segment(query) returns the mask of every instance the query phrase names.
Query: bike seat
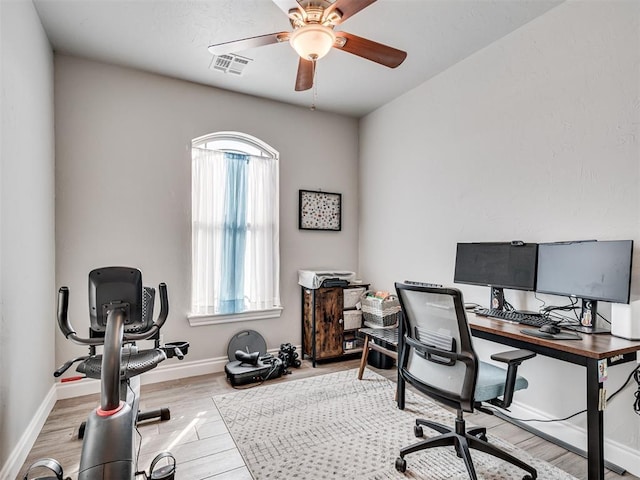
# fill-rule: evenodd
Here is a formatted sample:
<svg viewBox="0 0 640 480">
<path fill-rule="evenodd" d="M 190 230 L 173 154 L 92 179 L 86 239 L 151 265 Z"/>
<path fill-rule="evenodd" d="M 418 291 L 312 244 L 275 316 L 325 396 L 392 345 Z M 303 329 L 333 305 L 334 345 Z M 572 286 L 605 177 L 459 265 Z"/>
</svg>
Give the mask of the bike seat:
<svg viewBox="0 0 640 480">
<path fill-rule="evenodd" d="M 150 349 L 137 352 L 123 352 L 121 360 L 121 378 L 128 379 L 137 376 L 154 368 L 167 358 L 165 353 L 159 349 Z M 77 372 L 85 374 L 88 378 L 97 379 L 101 378 L 102 355 L 95 355 L 88 358 L 79 364 L 76 369 Z"/>
</svg>

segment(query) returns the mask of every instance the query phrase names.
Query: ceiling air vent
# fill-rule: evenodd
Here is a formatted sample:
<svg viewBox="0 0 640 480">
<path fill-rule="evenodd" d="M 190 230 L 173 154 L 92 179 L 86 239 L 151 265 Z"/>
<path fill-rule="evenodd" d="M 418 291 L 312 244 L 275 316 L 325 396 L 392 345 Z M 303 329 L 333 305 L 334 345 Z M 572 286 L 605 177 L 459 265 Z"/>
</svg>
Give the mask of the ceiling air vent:
<svg viewBox="0 0 640 480">
<path fill-rule="evenodd" d="M 221 55 L 214 55 L 209 68 L 213 70 L 236 75 L 242 75 L 242 72 L 246 65 L 254 60 L 248 58 L 239 56 L 234 54 L 225 54 Z"/>
</svg>

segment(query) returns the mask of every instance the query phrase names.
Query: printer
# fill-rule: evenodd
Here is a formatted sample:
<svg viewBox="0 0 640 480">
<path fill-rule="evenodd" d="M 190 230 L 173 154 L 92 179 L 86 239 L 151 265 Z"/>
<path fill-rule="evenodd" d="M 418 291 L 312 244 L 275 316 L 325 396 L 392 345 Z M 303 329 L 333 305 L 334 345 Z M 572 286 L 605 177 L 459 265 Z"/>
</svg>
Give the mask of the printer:
<svg viewBox="0 0 640 480">
<path fill-rule="evenodd" d="M 307 270 L 298 270 L 298 283 L 302 286 L 311 289 L 317 289 L 321 287 L 340 286 L 346 286 L 354 280 L 356 275 L 355 272 L 335 269 L 309 269 Z"/>
</svg>

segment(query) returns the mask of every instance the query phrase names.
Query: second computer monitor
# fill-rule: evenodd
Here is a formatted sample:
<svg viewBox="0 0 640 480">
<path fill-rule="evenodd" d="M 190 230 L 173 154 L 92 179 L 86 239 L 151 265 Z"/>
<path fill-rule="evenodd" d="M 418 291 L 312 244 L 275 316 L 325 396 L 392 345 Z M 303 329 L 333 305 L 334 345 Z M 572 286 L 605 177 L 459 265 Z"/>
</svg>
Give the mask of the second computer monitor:
<svg viewBox="0 0 640 480">
<path fill-rule="evenodd" d="M 572 327 L 586 333 L 596 333 L 609 330 L 597 327 L 598 301 L 618 303 L 629 303 L 630 291 L 633 243 L 632 239 L 615 241 L 581 241 L 539 244 L 539 250 L 537 291 L 543 293 L 570 296 L 581 300 L 580 327 Z"/>
<path fill-rule="evenodd" d="M 614 241 L 581 241 L 539 244 L 538 281 L 537 292 L 576 297 L 582 299 L 620 303 L 629 303 L 633 244 L 633 240 L 618 240 Z"/>
</svg>

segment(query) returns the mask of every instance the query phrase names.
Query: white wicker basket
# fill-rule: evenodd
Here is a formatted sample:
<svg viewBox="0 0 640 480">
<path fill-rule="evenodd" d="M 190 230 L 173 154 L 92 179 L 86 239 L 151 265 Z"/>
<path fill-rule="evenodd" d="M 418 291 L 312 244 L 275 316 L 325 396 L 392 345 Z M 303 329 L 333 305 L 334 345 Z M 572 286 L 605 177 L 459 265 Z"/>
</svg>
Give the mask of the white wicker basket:
<svg viewBox="0 0 640 480">
<path fill-rule="evenodd" d="M 357 287 L 353 288 L 343 288 L 344 306 L 345 309 L 351 308 L 355 308 L 360 300 L 361 296 L 366 290 L 364 287 Z"/>
<path fill-rule="evenodd" d="M 401 309 L 398 298 L 394 295 L 389 295 L 382 299 L 366 295 L 371 292 L 369 291 L 363 293 L 360 300 L 362 305 L 363 318 L 367 325 L 375 328 L 377 327 L 381 328 L 394 326 L 398 323 Z"/>
<path fill-rule="evenodd" d="M 350 330 L 357 329 L 362 327 L 362 311 L 358 310 L 343 310 L 344 322 L 344 330 Z"/>
</svg>

